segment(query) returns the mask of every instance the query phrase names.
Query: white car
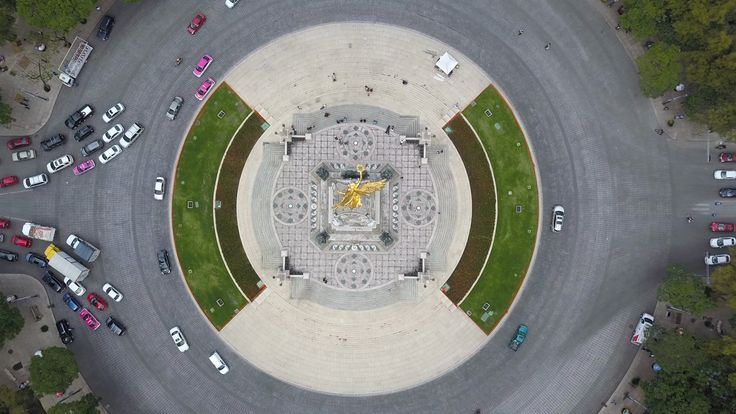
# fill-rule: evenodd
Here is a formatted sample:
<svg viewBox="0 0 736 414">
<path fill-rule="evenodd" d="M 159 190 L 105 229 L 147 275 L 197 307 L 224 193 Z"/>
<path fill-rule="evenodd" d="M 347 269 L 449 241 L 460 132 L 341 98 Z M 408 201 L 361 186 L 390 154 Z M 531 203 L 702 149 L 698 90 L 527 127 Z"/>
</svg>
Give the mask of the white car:
<svg viewBox="0 0 736 414">
<path fill-rule="evenodd" d="M 631 339 L 631 343 L 636 345 L 640 345 L 646 341 L 646 334 L 649 328 L 653 326 L 654 321 L 654 317 L 647 313 L 642 313 L 640 317 L 639 321 L 635 328 L 634 333 Z"/>
<path fill-rule="evenodd" d="M 157 177 L 155 181 L 154 190 L 154 199 L 157 200 L 162 200 L 164 199 L 165 191 L 165 178 L 163 177 Z"/>
<path fill-rule="evenodd" d="M 564 221 L 564 216 L 565 212 L 564 208 L 560 205 L 554 205 L 553 210 L 552 221 L 551 228 L 553 232 L 560 232 L 562 229 Z"/>
<path fill-rule="evenodd" d="M 123 137 L 119 141 L 119 145 L 123 148 L 127 148 L 134 143 L 143 131 L 145 129 L 141 125 L 137 123 L 133 123 L 128 129 L 125 133 Z"/>
<path fill-rule="evenodd" d="M 112 107 L 105 112 L 102 117 L 104 122 L 108 123 L 118 116 L 125 110 L 125 106 L 121 103 L 117 103 Z"/>
<path fill-rule="evenodd" d="M 85 287 L 78 282 L 74 282 L 69 278 L 65 276 L 64 278 L 64 282 L 66 285 L 75 295 L 79 296 L 83 296 L 86 291 Z"/>
<path fill-rule="evenodd" d="M 218 353 L 215 351 L 210 355 L 209 360 L 222 375 L 226 374 L 230 371 L 227 365 Z"/>
<path fill-rule="evenodd" d="M 189 346 L 179 327 L 174 327 L 170 329 L 170 334 L 173 340 L 180 352 L 184 352 L 188 350 Z"/>
<path fill-rule="evenodd" d="M 119 136 L 124 132 L 124 127 L 120 124 L 115 124 L 114 126 L 107 130 L 107 132 L 102 136 L 102 140 L 106 143 L 110 142 Z"/>
<path fill-rule="evenodd" d="M 115 144 L 103 152 L 97 159 L 101 162 L 99 163 L 105 164 L 117 156 L 122 152 L 122 150 L 119 146 Z"/>
<path fill-rule="evenodd" d="M 716 255 L 706 255 L 704 260 L 706 265 L 717 265 L 726 264 L 730 263 L 731 259 L 729 254 L 718 254 Z"/>
<path fill-rule="evenodd" d="M 736 246 L 736 238 L 732 237 L 720 237 L 716 238 L 711 238 L 710 241 L 710 246 L 714 248 L 720 248 L 727 247 Z"/>
<path fill-rule="evenodd" d="M 34 149 L 29 149 L 25 150 L 17 151 L 13 153 L 12 154 L 12 160 L 16 162 L 18 161 L 22 161 L 34 159 L 36 157 L 36 153 Z"/>
<path fill-rule="evenodd" d="M 119 291 L 110 284 L 106 283 L 105 285 L 104 283 L 102 290 L 112 299 L 116 302 L 120 302 L 122 300 L 123 296 Z"/>
<path fill-rule="evenodd" d="M 52 161 L 47 164 L 47 168 L 48 172 L 52 174 L 62 170 L 70 166 L 75 162 L 72 156 L 68 154 L 66 154 Z"/>
<path fill-rule="evenodd" d="M 232 8 L 239 3 L 240 0 L 225 0 L 225 3 L 226 7 L 231 8 Z"/>
<path fill-rule="evenodd" d="M 714 178 L 718 180 L 735 179 L 736 179 L 736 170 L 717 170 L 715 171 L 714 172 Z"/>
<path fill-rule="evenodd" d="M 29 189 L 44 185 L 48 183 L 48 177 L 46 173 L 42 173 L 37 175 L 25 178 L 23 181 L 23 184 L 26 189 Z"/>
</svg>

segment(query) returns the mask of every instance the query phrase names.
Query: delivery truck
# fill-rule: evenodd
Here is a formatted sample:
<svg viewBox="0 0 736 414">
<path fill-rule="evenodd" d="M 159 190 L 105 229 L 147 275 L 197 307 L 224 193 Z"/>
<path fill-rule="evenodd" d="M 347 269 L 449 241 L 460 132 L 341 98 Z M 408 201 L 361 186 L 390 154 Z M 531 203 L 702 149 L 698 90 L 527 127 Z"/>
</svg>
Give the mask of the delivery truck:
<svg viewBox="0 0 736 414">
<path fill-rule="evenodd" d="M 75 282 L 83 281 L 89 275 L 89 269 L 84 266 L 52 243 L 45 249 L 45 255 L 49 265 L 63 275 Z"/>
<path fill-rule="evenodd" d="M 22 234 L 28 237 L 35 239 L 47 241 L 52 242 L 55 235 L 56 229 L 52 227 L 42 226 L 38 224 L 28 222 L 23 225 L 22 230 Z"/>
</svg>

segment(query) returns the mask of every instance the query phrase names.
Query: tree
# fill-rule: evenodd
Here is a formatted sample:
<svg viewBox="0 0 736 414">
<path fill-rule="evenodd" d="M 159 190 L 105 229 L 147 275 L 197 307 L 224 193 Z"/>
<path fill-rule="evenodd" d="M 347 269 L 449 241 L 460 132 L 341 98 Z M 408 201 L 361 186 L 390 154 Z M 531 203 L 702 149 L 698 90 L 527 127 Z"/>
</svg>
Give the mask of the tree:
<svg viewBox="0 0 736 414">
<path fill-rule="evenodd" d="M 37 395 L 45 395 L 64 391 L 78 375 L 79 371 L 72 352 L 65 348 L 59 347 L 51 347 L 43 350 L 43 357 L 34 356 L 32 357 L 30 369 L 31 383 L 32 388 Z"/>
<path fill-rule="evenodd" d="M 680 57 L 680 52 L 677 46 L 670 45 L 663 43 L 657 43 L 646 53 L 637 59 L 640 75 L 640 84 L 643 94 L 647 96 L 653 97 L 662 95 L 667 90 L 672 89 L 679 83 L 681 70 Z"/>
<path fill-rule="evenodd" d="M 684 269 L 678 266 L 672 266 L 667 269 L 667 274 L 664 280 L 658 289 L 657 297 L 659 301 L 666 302 L 676 307 L 685 309 L 694 314 L 701 315 L 705 311 L 713 308 L 716 304 L 705 294 L 705 287 L 702 281 L 702 277 L 694 273 L 685 271 Z"/>
<path fill-rule="evenodd" d="M 100 412 L 97 408 L 98 404 L 98 398 L 93 395 L 88 393 L 78 400 L 72 402 L 56 404 L 48 410 L 48 414 L 97 414 Z"/>
<path fill-rule="evenodd" d="M 664 18 L 664 0 L 626 0 L 624 3 L 626 11 L 620 18 L 621 27 L 628 31 L 630 30 L 638 40 L 654 37 L 658 33 L 657 22 Z"/>
<path fill-rule="evenodd" d="M 698 369 L 706 359 L 706 355 L 701 351 L 700 346 L 702 341 L 693 336 L 684 334 L 679 334 L 674 331 L 658 330 L 647 340 L 646 344 L 656 356 L 657 360 L 667 372 L 687 372 Z"/>
<path fill-rule="evenodd" d="M 715 292 L 724 298 L 729 306 L 736 309 L 736 267 L 732 264 L 724 266 L 720 266 L 711 274 L 712 283 L 712 287 Z M 733 255 L 733 250 L 731 252 Z"/>
<path fill-rule="evenodd" d="M 4 5 L 0 5 L 0 44 L 8 41 L 12 41 L 16 40 L 14 9 L 8 7 Z"/>
<path fill-rule="evenodd" d="M 21 331 L 24 325 L 24 320 L 18 309 L 9 305 L 5 300 L 5 295 L 0 291 L 0 348 L 4 345 L 5 341 L 13 338 Z"/>
<path fill-rule="evenodd" d="M 644 382 L 642 386 L 645 393 L 645 402 L 650 414 L 678 414 L 709 413 L 711 407 L 707 398 L 702 393 L 702 389 L 708 384 L 702 376 L 694 377 L 682 372 L 670 372 L 665 369 L 652 381 Z"/>
<path fill-rule="evenodd" d="M 95 0 L 17 0 L 16 6 L 18 15 L 27 21 L 30 25 L 41 28 L 47 28 L 59 32 L 66 32 L 88 17 L 95 4 Z"/>
<path fill-rule="evenodd" d="M 22 390 L 16 390 L 3 385 L 0 388 L 0 413 L 7 414 L 44 414 L 45 412 L 38 399 L 34 396 L 29 388 Z"/>
</svg>

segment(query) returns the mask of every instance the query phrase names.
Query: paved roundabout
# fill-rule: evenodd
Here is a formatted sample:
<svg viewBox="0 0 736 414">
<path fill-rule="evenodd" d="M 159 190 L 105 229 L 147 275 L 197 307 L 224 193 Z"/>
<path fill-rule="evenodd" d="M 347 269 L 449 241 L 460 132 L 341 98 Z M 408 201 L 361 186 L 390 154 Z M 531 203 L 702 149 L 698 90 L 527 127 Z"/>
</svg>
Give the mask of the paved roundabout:
<svg viewBox="0 0 736 414">
<path fill-rule="evenodd" d="M 197 10 L 195 1 L 115 6 L 119 24 L 109 43 L 97 47 L 79 88 L 63 92 L 42 136 L 61 130 L 66 113 L 89 101 L 100 108 L 119 100 L 126 103 L 128 114 L 148 127 L 144 138 L 114 162 L 79 181 L 63 174 L 43 189 L 0 195 L 0 212 L 14 219 L 58 224 L 61 231 L 93 235 L 104 252 L 97 264 L 89 288 L 111 279 L 127 296 L 117 315 L 129 324 L 129 334 L 119 339 L 110 335 L 80 335 L 71 347 L 87 380 L 111 412 L 472 412 L 479 407 L 495 412 L 593 412 L 608 396 L 634 354 L 626 340 L 630 322 L 654 297 L 655 276 L 669 250 L 667 214 L 671 205 L 669 164 L 650 162 L 650 155 L 662 151 L 663 144 L 648 137 L 654 123 L 646 102 L 639 97 L 635 70 L 593 5 L 536 3 L 519 6 L 504 3 L 451 5 L 420 2 L 346 2 L 340 5 L 317 1 L 306 5 L 296 2 L 243 3 L 229 12 L 218 2 Z M 181 54 L 189 60 L 208 52 L 218 59 L 210 74 L 219 78 L 249 54 L 282 35 L 321 24 L 343 21 L 368 21 L 408 28 L 440 40 L 478 65 L 504 93 L 522 122 L 538 163 L 544 222 L 552 204 L 564 204 L 569 212 L 565 232 L 553 238 L 543 229 L 534 264 L 515 307 L 493 337 L 459 367 L 422 385 L 375 397 L 350 397 L 311 391 L 274 379 L 238 356 L 207 323 L 181 281 L 159 277 L 154 251 L 162 247 L 170 248 L 167 207 L 153 201 L 149 191 L 155 175 L 169 175 L 175 166 L 175 150 L 188 128 L 187 122 L 169 122 L 161 115 L 173 95 L 191 96 L 198 83 L 186 70 L 175 70 L 173 60 Z M 533 329 L 523 351 L 510 357 L 505 345 L 517 323 L 524 322 Z M 190 342 L 198 344 L 185 354 L 177 353 L 166 333 L 173 324 L 185 327 Z M 198 10 L 208 14 L 208 23 L 194 39 L 184 34 L 183 25 Z M 231 373 L 222 377 L 210 366 L 206 356 L 215 348 L 230 362 Z M 335 56 L 313 55 L 315 72 L 328 76 Z M 189 98 L 179 119 L 190 120 L 198 108 Z M 11 273 L 25 267 L 10 265 Z"/>
</svg>

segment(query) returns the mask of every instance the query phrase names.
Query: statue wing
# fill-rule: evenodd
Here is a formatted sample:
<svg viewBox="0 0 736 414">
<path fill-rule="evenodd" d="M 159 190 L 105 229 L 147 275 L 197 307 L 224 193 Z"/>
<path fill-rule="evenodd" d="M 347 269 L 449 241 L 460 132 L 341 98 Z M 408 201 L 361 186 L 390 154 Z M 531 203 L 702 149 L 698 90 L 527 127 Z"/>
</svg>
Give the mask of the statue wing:
<svg viewBox="0 0 736 414">
<path fill-rule="evenodd" d="M 364 195 L 373 193 L 382 189 L 385 185 L 385 180 L 380 180 L 382 181 L 377 181 L 365 183 L 359 188 L 356 190 L 360 195 Z"/>
</svg>

